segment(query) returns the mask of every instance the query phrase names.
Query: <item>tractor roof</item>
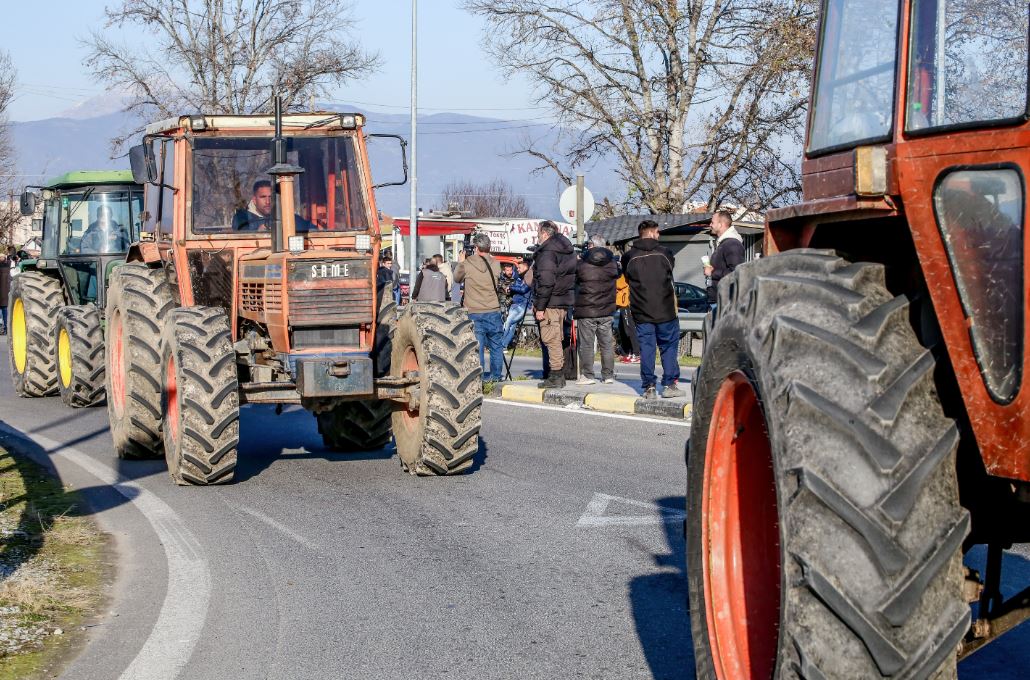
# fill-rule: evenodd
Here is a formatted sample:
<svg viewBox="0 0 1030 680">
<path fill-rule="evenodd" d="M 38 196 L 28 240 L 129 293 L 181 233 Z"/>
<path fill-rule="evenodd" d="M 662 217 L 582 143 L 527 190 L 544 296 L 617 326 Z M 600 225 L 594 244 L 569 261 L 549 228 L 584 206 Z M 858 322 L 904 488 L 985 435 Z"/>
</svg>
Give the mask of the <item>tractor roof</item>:
<svg viewBox="0 0 1030 680">
<path fill-rule="evenodd" d="M 156 135 L 176 132 L 183 129 L 190 130 L 195 133 L 202 130 L 265 130 L 274 131 L 274 120 L 272 114 L 226 115 L 194 114 L 168 118 L 146 125 L 146 135 Z M 365 124 L 365 117 L 361 114 L 323 111 L 319 112 L 283 114 L 282 119 L 284 128 L 298 128 L 317 127 L 318 131 L 348 129 L 355 129 Z"/>
<path fill-rule="evenodd" d="M 46 184 L 46 188 L 50 189 L 69 188 L 96 185 L 121 184 L 134 184 L 131 171 L 125 170 L 90 170 L 69 172 L 50 179 Z"/>
</svg>

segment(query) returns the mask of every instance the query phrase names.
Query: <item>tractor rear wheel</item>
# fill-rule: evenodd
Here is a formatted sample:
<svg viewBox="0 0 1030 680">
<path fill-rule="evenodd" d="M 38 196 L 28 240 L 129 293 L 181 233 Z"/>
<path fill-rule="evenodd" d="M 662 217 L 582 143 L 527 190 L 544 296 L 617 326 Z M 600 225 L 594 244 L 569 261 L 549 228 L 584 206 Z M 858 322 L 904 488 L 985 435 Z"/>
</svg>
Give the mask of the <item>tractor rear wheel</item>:
<svg viewBox="0 0 1030 680">
<path fill-rule="evenodd" d="M 955 462 L 958 434 L 954 423 L 944 416 L 933 382 L 934 360 L 918 342 L 908 321 L 908 300 L 888 293 L 881 265 L 849 263 L 827 251 L 793 251 L 744 265 L 720 284 L 718 303 L 697 381 L 688 463 L 687 496 L 687 560 L 697 678 L 728 680 L 782 677 L 829 678 L 955 678 L 957 647 L 968 627 L 971 613 L 962 596 L 961 543 L 969 528 L 968 514 L 959 506 Z"/>
<path fill-rule="evenodd" d="M 74 408 L 95 406 L 105 398 L 105 362 L 102 322 L 99 310 L 93 304 L 62 307 L 58 313 L 55 327 L 56 361 L 58 368 L 58 385 L 61 398 L 66 405 Z"/>
<path fill-rule="evenodd" d="M 340 402 L 332 410 L 316 415 L 318 430 L 326 447 L 343 452 L 356 452 L 378 450 L 389 444 L 391 436 L 391 425 L 393 409 L 391 402 L 378 400 Z"/>
<path fill-rule="evenodd" d="M 473 326 L 464 309 L 453 303 L 417 302 L 408 305 L 398 320 L 392 344 L 391 373 L 397 376 L 416 371 L 419 377 L 418 398 L 414 408 L 396 410 L 393 414 L 393 430 L 398 454 L 406 470 L 415 475 L 445 475 L 459 473 L 471 467 L 478 448 L 478 435 L 481 426 L 482 374 Z"/>
<path fill-rule="evenodd" d="M 173 290 L 163 270 L 150 268 L 143 263 L 127 263 L 116 268 L 111 276 L 107 294 L 106 315 L 107 324 L 105 338 L 107 375 L 106 386 L 109 417 L 115 452 L 122 459 L 160 458 L 162 451 L 161 422 L 161 364 L 160 349 L 161 327 L 165 318 L 174 307 Z"/>
<path fill-rule="evenodd" d="M 9 303 L 10 366 L 15 392 L 22 397 L 40 397 L 52 395 L 57 391 L 57 367 L 54 350 L 54 326 L 57 313 L 64 303 L 61 286 L 57 279 L 35 271 L 26 271 L 14 276 L 11 281 Z"/>
<path fill-rule="evenodd" d="M 165 456 L 172 479 L 179 485 L 207 485 L 228 483 L 233 480 L 239 439 L 239 409 L 236 355 L 231 336 L 228 318 L 224 310 L 210 307 L 187 307 L 173 310 L 166 320 L 161 342 L 164 394 L 162 405 Z"/>
</svg>

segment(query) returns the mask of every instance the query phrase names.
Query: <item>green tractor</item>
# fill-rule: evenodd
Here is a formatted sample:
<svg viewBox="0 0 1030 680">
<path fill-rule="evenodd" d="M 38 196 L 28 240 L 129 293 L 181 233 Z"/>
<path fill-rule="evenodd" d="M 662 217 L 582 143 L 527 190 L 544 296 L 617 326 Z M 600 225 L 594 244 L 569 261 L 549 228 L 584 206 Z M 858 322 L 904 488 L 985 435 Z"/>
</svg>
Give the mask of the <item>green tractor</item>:
<svg viewBox="0 0 1030 680">
<path fill-rule="evenodd" d="M 73 171 L 53 179 L 44 186 L 28 187 L 21 197 L 21 214 L 34 215 L 39 201 L 43 203 L 43 244 L 39 258 L 22 260 L 11 282 L 9 303 L 10 325 L 9 362 L 15 389 L 21 397 L 42 397 L 58 393 L 69 407 L 87 407 L 102 403 L 105 396 L 105 360 L 102 325 L 107 285 L 113 269 L 124 261 L 129 245 L 139 239 L 143 201 L 142 187 L 134 182 L 130 171 Z"/>
</svg>

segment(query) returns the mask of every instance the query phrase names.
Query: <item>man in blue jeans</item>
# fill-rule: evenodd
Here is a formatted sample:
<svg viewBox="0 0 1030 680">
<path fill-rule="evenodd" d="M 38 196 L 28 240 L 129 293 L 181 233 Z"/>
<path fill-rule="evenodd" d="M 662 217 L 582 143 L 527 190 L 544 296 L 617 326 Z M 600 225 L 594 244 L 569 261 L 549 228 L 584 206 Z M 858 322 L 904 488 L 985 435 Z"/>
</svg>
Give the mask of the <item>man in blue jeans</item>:
<svg viewBox="0 0 1030 680">
<path fill-rule="evenodd" d="M 489 254 L 491 244 L 488 234 L 479 232 L 471 239 L 476 252 L 467 257 L 463 253 L 454 272 L 454 280 L 459 283 L 464 282 L 463 304 L 474 325 L 474 331 L 479 342 L 480 363 L 483 368 L 482 381 L 486 383 L 503 380 L 503 325 L 498 284 L 501 268 L 497 261 Z M 490 354 L 489 368 L 485 361 L 485 351 L 488 347 Z"/>
<path fill-rule="evenodd" d="M 510 287 L 512 298 L 507 317 L 504 322 L 504 334 L 502 343 L 504 347 L 510 346 L 519 323 L 523 320 L 532 301 L 532 273 L 527 262 L 523 260 L 519 260 L 516 265 L 516 271 L 513 282 Z"/>
<path fill-rule="evenodd" d="M 674 258 L 670 251 L 658 243 L 659 231 L 657 223 L 647 219 L 638 226 L 638 237 L 621 261 L 630 292 L 630 306 L 640 346 L 640 368 L 644 399 L 657 399 L 655 368 L 656 354 L 660 353 L 663 371 L 662 382 L 662 398 L 682 397 L 686 393 L 677 386 L 680 375 L 678 360 L 679 331 L 678 312 L 673 281 Z"/>
</svg>

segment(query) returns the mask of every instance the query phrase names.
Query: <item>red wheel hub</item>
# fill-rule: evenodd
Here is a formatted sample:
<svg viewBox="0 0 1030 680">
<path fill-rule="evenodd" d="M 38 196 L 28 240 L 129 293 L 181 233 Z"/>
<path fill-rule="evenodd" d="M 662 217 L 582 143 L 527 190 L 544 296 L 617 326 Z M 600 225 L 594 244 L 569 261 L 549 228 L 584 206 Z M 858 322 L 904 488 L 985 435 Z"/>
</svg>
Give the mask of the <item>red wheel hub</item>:
<svg viewBox="0 0 1030 680">
<path fill-rule="evenodd" d="M 124 358 L 123 320 L 121 311 L 116 309 L 110 321 L 113 341 L 111 348 L 111 382 L 112 394 L 109 394 L 115 414 L 120 417 L 124 414 L 125 402 L 125 374 L 123 362 Z"/>
<path fill-rule="evenodd" d="M 165 426 L 169 429 L 169 433 L 173 442 L 177 442 L 179 435 L 179 421 L 180 413 L 178 401 L 177 386 L 177 381 L 174 358 L 170 356 L 167 364 L 165 389 L 166 397 L 166 417 Z"/>
<path fill-rule="evenodd" d="M 418 372 L 419 366 L 417 355 L 413 347 L 408 347 L 405 353 L 401 368 L 402 376 L 410 372 Z M 403 411 L 403 423 L 406 429 L 413 432 L 418 427 L 419 413 L 419 408 L 417 402 L 414 405 Z"/>
<path fill-rule="evenodd" d="M 702 554 L 705 602 L 708 633 L 715 671 L 719 680 L 766 680 L 773 677 L 776 661 L 781 600 L 781 568 L 776 490 L 770 443 L 758 396 L 747 377 L 736 371 L 725 379 L 716 397 L 707 443 L 702 502 Z"/>
</svg>

